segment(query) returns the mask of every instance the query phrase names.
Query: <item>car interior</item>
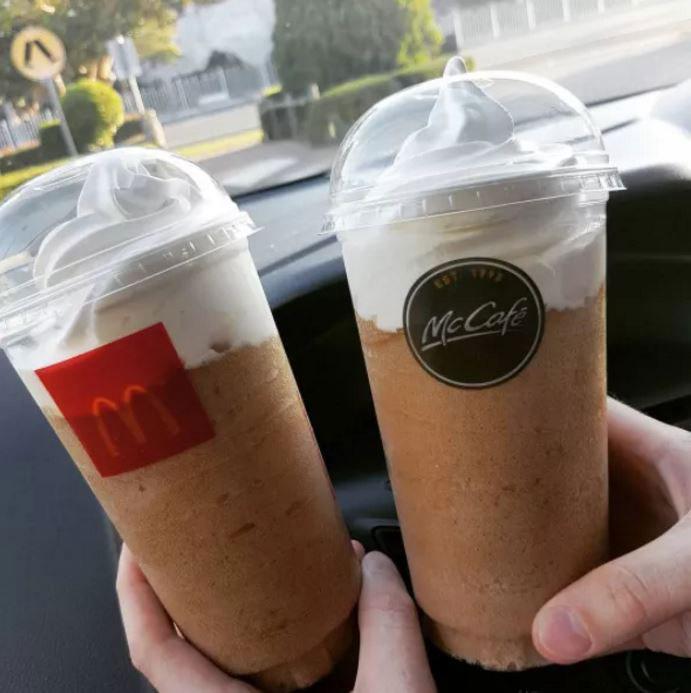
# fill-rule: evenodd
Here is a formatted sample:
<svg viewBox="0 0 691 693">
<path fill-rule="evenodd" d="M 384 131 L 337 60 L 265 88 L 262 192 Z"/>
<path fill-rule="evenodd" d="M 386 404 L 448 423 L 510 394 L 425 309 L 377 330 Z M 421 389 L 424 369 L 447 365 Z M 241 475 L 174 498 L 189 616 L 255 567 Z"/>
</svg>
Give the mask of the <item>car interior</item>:
<svg viewBox="0 0 691 693">
<path fill-rule="evenodd" d="M 0 545 L 4 554 L 0 574 L 0 680 L 4 691 L 115 692 L 152 690 L 130 665 L 114 590 L 119 547 L 117 534 L 3 355 L 0 367 Z M 665 422 L 691 430 L 691 86 L 690 82 L 590 106 L 613 162 L 619 166 L 626 189 L 610 196 L 607 222 L 608 392 L 617 398 Z M 260 228 L 249 243 L 350 531 L 367 549 L 386 552 L 406 576 L 406 561 L 339 246 L 335 236 L 319 234 L 328 202 L 329 175 L 320 175 L 234 198 Z M 429 646 L 430 659 L 439 690 L 520 693 L 667 693 L 691 691 L 691 661 L 645 651 L 622 653 L 567 667 L 554 666 L 517 673 L 493 673 L 446 657 Z M 314 690 L 336 690 L 337 683 L 320 683 Z"/>
</svg>

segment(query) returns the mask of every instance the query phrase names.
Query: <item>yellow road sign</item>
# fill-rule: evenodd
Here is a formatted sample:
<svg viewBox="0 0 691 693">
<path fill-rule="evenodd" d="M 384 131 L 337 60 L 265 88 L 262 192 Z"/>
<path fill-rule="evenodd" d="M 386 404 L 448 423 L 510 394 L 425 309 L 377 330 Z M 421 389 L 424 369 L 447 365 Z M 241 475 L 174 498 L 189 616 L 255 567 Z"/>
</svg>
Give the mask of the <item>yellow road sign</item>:
<svg viewBox="0 0 691 693">
<path fill-rule="evenodd" d="M 65 64 L 65 49 L 63 43 L 57 35 L 50 31 L 41 27 L 30 26 L 19 32 L 13 40 L 10 51 L 10 58 L 13 65 L 22 75 L 29 79 L 36 81 L 46 80 L 55 76 L 61 72 Z"/>
</svg>

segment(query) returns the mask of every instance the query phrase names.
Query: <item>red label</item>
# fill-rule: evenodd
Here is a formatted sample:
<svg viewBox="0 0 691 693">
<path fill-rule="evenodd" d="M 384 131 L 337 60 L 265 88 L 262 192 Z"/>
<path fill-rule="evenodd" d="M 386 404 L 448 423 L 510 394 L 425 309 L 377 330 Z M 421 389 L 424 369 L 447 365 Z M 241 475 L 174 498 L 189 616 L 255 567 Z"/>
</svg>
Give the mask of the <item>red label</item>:
<svg viewBox="0 0 691 693">
<path fill-rule="evenodd" d="M 37 370 L 37 374 L 93 461 L 101 476 L 106 477 L 128 472 L 160 461 L 206 441 L 214 436 L 213 426 L 206 413 L 163 324 L 159 323 L 136 333 L 57 364 Z"/>
</svg>

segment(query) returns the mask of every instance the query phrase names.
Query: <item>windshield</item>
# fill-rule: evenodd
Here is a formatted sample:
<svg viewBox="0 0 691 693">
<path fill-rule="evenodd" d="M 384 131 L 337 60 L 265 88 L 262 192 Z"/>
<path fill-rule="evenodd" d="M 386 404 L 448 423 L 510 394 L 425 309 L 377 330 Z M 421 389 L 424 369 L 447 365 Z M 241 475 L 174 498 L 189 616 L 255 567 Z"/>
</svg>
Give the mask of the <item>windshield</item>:
<svg viewBox="0 0 691 693">
<path fill-rule="evenodd" d="M 0 3 L 0 55 L 11 57 L 0 64 L 0 199 L 31 177 L 60 163 L 67 157 L 109 147 L 136 144 L 165 147 L 202 164 L 234 196 L 327 173 L 339 144 L 354 121 L 375 102 L 410 85 L 440 76 L 448 57 L 460 53 L 469 69 L 514 69 L 532 72 L 558 81 L 589 105 L 666 87 L 691 77 L 691 0 L 357 0 L 209 0 L 194 2 L 182 0 L 6 0 Z"/>
</svg>

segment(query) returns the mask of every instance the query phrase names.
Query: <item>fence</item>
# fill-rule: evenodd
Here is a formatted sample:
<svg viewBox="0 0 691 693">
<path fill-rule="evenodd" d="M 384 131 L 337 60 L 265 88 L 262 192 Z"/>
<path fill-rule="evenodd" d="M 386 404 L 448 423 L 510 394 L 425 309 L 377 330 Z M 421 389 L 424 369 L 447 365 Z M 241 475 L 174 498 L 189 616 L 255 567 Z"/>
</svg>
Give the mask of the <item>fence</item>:
<svg viewBox="0 0 691 693">
<path fill-rule="evenodd" d="M 277 81 L 272 65 L 259 67 L 245 66 L 224 68 L 218 67 L 198 74 L 176 77 L 170 80 L 161 80 L 154 84 L 142 85 L 140 90 L 145 107 L 156 110 L 160 118 L 164 122 L 204 111 L 231 105 L 260 99 L 263 90 Z M 123 96 L 126 111 L 132 112 L 136 110 L 133 96 L 127 91 Z"/>
<path fill-rule="evenodd" d="M 265 88 L 277 83 L 278 79 L 272 64 L 260 67 L 244 66 L 223 68 L 219 67 L 197 74 L 177 77 L 170 80 L 161 80 L 154 84 L 142 86 L 140 90 L 145 107 L 156 110 L 162 123 L 206 111 L 259 100 Z M 18 117 L 13 113 L 4 118 L 0 118 L 0 155 L 7 154 L 28 145 L 37 144 L 39 140 L 39 129 L 42 122 L 54 118 L 49 109 L 39 114 Z M 127 90 L 122 96 L 126 112 L 136 112 L 136 106 L 132 94 Z"/>
<path fill-rule="evenodd" d="M 20 117 L 13 115 L 0 120 L 0 154 L 4 153 L 8 153 L 26 146 L 38 144 L 39 138 L 39 131 L 41 123 L 54 119 L 51 111 L 47 109 L 38 114 L 27 115 Z"/>
<path fill-rule="evenodd" d="M 500 0 L 469 7 L 458 7 L 453 14 L 454 31 L 459 46 L 477 46 L 504 37 L 525 34 L 550 24 L 570 22 L 617 9 L 634 7 L 640 4 L 642 0 Z"/>
</svg>

